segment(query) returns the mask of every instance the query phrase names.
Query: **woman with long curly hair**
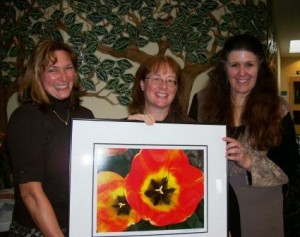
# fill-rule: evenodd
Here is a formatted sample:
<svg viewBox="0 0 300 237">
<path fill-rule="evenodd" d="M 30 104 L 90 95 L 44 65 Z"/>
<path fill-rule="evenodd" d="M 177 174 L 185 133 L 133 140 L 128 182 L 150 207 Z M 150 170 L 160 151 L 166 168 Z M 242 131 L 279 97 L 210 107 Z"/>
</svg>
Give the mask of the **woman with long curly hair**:
<svg viewBox="0 0 300 237">
<path fill-rule="evenodd" d="M 242 237 L 248 237 L 284 236 L 283 201 L 284 197 L 282 189 L 287 186 L 289 180 L 293 179 L 299 160 L 299 156 L 296 141 L 294 125 L 290 114 L 288 104 L 278 95 L 277 82 L 267 62 L 264 47 L 256 37 L 245 34 L 231 37 L 225 43 L 220 53 L 220 60 L 211 73 L 207 86 L 194 97 L 189 116 L 196 118 L 198 122 L 209 123 L 220 123 L 228 125 L 228 135 L 224 140 L 227 144 L 226 151 L 229 167 L 229 182 L 233 189 L 239 204 Z M 229 208 L 229 214 L 234 211 Z"/>
</svg>

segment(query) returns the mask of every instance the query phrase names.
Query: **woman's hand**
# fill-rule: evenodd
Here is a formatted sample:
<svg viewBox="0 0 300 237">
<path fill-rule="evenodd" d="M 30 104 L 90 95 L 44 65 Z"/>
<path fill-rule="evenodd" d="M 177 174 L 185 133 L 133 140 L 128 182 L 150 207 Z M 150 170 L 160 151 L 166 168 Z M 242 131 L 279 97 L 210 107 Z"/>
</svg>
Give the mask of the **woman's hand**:
<svg viewBox="0 0 300 237">
<path fill-rule="evenodd" d="M 130 120 L 134 120 L 143 121 L 148 125 L 153 125 L 155 122 L 155 120 L 153 116 L 149 114 L 135 114 L 131 115 L 126 119 Z"/>
<path fill-rule="evenodd" d="M 224 137 L 223 140 L 227 142 L 226 151 L 226 158 L 229 160 L 235 161 L 237 165 L 249 171 L 249 170 L 251 166 L 251 157 L 245 153 L 243 145 L 237 140 L 233 138 L 228 137 Z"/>
</svg>

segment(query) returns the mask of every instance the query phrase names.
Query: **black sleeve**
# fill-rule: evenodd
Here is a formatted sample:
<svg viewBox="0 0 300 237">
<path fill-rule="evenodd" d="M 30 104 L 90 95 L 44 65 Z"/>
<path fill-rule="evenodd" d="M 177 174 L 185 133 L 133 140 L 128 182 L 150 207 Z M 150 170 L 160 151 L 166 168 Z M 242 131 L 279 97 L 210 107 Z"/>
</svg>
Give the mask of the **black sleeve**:
<svg viewBox="0 0 300 237">
<path fill-rule="evenodd" d="M 36 111 L 39 111 L 32 106 L 26 105 L 27 106 L 22 106 L 15 111 L 12 115 L 9 122 L 7 132 L 7 144 L 8 154 L 12 162 L 13 167 L 14 179 L 14 183 L 23 183 L 31 181 L 42 181 L 44 169 L 43 170 L 44 155 L 45 157 L 43 148 L 46 141 L 44 127 L 42 122 L 44 119 L 41 114 Z"/>
<path fill-rule="evenodd" d="M 196 93 L 193 97 L 189 112 L 188 116 L 196 121 L 198 121 L 198 98 Z"/>
<path fill-rule="evenodd" d="M 292 179 L 293 177 L 296 173 L 298 164 L 300 163 L 300 157 L 298 147 L 296 141 L 296 137 L 294 125 L 291 116 L 289 112 L 282 120 L 281 124 L 282 134 L 282 138 L 281 143 L 280 145 L 269 150 L 267 156 L 274 162 L 288 175 L 289 179 Z"/>
</svg>

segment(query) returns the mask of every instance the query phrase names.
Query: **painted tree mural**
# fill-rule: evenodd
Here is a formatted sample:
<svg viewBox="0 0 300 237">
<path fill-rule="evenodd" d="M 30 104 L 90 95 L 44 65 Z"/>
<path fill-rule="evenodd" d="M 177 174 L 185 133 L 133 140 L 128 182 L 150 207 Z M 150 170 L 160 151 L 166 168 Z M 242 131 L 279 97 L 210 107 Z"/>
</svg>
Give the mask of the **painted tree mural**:
<svg viewBox="0 0 300 237">
<path fill-rule="evenodd" d="M 7 122 L 7 103 L 9 98 L 17 89 L 17 77 L 28 57 L 38 41 L 43 39 L 50 38 L 66 41 L 74 48 L 78 55 L 79 70 L 82 85 L 87 91 L 87 96 L 91 96 L 106 100 L 113 105 L 118 104 L 125 106 L 131 101 L 130 94 L 134 75 L 130 70 L 137 64 L 141 63 L 153 54 L 171 54 L 182 64 L 184 81 L 183 102 L 187 110 L 193 83 L 198 75 L 212 68 L 218 56 L 219 49 L 230 35 L 249 32 L 272 45 L 274 41 L 270 32 L 271 20 L 270 7 L 267 0 L 190 0 L 186 1 L 176 0 L 76 0 L 2 0 L 0 4 L 1 30 L 0 39 L 0 90 L 1 96 L 0 100 L 1 130 L 5 130 Z"/>
</svg>

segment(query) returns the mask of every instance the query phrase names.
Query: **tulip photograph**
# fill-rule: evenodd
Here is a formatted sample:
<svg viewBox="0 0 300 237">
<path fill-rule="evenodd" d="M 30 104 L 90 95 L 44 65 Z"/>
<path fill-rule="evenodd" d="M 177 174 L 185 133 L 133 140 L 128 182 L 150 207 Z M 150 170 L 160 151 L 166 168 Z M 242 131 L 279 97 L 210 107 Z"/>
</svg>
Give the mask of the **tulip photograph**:
<svg viewBox="0 0 300 237">
<path fill-rule="evenodd" d="M 109 233 L 137 231 L 154 231 L 195 229 L 201 229 L 206 225 L 205 220 L 206 197 L 205 190 L 205 162 L 203 150 L 188 150 L 169 148 L 140 148 L 132 149 L 112 147 L 113 148 L 98 148 L 99 160 L 96 175 L 96 196 L 97 203 L 95 212 L 97 233 Z"/>
</svg>

